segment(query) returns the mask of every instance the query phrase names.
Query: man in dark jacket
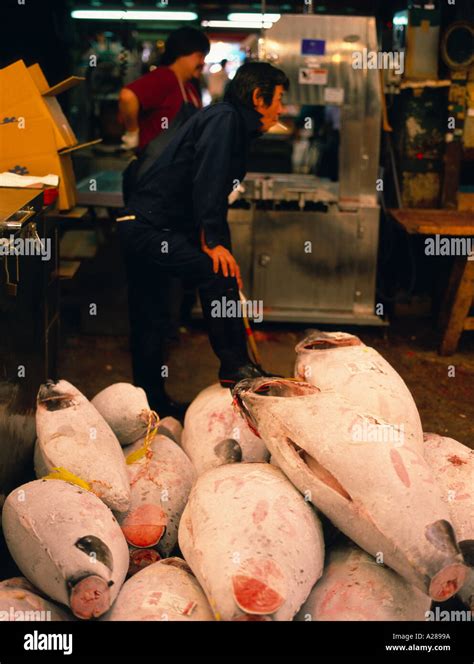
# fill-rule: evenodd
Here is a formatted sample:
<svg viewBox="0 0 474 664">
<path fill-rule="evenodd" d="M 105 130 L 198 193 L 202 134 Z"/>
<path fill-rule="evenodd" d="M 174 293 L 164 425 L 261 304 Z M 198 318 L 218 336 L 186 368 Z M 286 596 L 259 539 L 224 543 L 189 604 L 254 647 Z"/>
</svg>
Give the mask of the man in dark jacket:
<svg viewBox="0 0 474 664">
<path fill-rule="evenodd" d="M 163 340 L 166 334 L 169 318 L 164 275 L 177 276 L 198 288 L 211 346 L 221 362 L 219 378 L 222 385 L 231 387 L 241 379 L 269 375 L 249 360 L 242 318 L 212 317 L 212 304 L 217 301 L 238 302 L 242 285 L 239 267 L 231 252 L 230 230 L 227 221 L 228 196 L 245 176 L 249 144 L 276 124 L 282 109 L 282 96 L 289 84 L 285 73 L 267 63 L 256 62 L 243 65 L 237 72 L 227 91 L 225 101 L 208 107 L 195 114 L 176 134 L 157 160 L 142 177 L 130 198 L 119 228 L 128 276 L 134 382 L 145 389 L 151 406 L 162 415 L 176 413 L 175 405 L 170 402 L 164 390 L 164 379 L 167 374 L 163 362 Z"/>
</svg>

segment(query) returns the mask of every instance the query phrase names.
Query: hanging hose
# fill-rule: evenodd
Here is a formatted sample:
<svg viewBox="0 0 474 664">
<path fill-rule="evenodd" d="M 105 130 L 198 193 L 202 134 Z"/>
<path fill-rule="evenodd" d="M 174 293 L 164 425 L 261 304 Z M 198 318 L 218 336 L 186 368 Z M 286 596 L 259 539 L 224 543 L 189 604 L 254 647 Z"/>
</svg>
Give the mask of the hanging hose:
<svg viewBox="0 0 474 664">
<path fill-rule="evenodd" d="M 240 300 L 242 304 L 243 320 L 248 340 L 249 345 L 255 364 L 260 365 L 261 361 L 256 342 L 253 331 L 250 325 L 249 320 L 246 313 L 247 305 L 247 300 L 243 292 L 239 290 L 239 294 Z"/>
</svg>

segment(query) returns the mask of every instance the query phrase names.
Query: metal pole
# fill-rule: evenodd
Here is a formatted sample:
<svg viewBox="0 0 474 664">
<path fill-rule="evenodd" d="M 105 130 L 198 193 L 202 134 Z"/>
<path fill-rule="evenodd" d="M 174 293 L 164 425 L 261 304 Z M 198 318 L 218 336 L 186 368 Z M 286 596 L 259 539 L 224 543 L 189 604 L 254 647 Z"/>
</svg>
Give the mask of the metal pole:
<svg viewBox="0 0 474 664">
<path fill-rule="evenodd" d="M 266 51 L 264 46 L 263 41 L 265 35 L 264 22 L 264 15 L 266 11 L 266 0 L 261 0 L 261 28 L 259 34 L 258 57 L 259 60 L 264 60 L 266 55 Z"/>
</svg>

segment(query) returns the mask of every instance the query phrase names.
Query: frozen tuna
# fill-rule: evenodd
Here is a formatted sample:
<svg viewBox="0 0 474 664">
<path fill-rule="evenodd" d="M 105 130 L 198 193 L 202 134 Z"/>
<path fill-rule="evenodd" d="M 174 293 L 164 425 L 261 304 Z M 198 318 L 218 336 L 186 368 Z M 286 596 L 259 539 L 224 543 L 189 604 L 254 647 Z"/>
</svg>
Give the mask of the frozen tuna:
<svg viewBox="0 0 474 664">
<path fill-rule="evenodd" d="M 73 620 L 73 617 L 63 609 L 57 606 L 46 598 L 33 586 L 24 577 L 17 577 L 0 582 L 0 622 L 5 621 L 68 621 Z"/>
<path fill-rule="evenodd" d="M 110 608 L 126 576 L 129 558 L 127 545 L 122 532 L 111 511 L 94 494 L 62 480 L 37 480 L 21 486 L 10 493 L 5 502 L 2 521 L 3 530 L 8 548 L 14 560 L 24 575 L 41 591 L 52 599 L 70 607 L 76 618 L 87 619 L 100 616 Z"/>
<path fill-rule="evenodd" d="M 165 435 L 179 445 L 181 445 L 181 441 L 183 428 L 180 422 L 176 419 L 170 416 L 167 416 L 159 421 L 158 426 L 157 433 Z"/>
<path fill-rule="evenodd" d="M 38 438 L 35 448 L 35 469 L 37 477 L 43 477 L 56 468 L 64 469 L 87 483 L 93 492 L 103 500 L 111 509 L 121 512 L 128 510 L 130 498 L 130 490 L 125 462 L 121 448 L 115 435 L 105 420 L 81 392 L 68 382 L 62 380 L 56 383 L 49 382 L 41 386 L 37 398 L 36 425 Z"/>
<path fill-rule="evenodd" d="M 129 578 L 146 567 L 161 560 L 161 557 L 155 549 L 147 548 L 136 548 L 129 545 L 130 558 L 128 574 Z"/>
<path fill-rule="evenodd" d="M 256 464 L 243 463 L 222 466 L 208 471 L 199 477 L 192 490 L 181 520 L 179 532 L 179 544 L 182 552 L 205 592 L 217 619 L 228 620 L 244 619 L 248 616 L 265 616 L 278 621 L 291 620 L 322 573 L 324 546 L 320 522 L 312 509 L 288 481 L 281 471 L 268 464 Z"/>
<path fill-rule="evenodd" d="M 328 552 L 323 577 L 318 581 L 295 619 L 301 621 L 419 621 L 426 620 L 426 612 L 430 610 L 431 599 L 392 570 L 379 563 L 372 557 L 351 542 L 345 542 L 339 544 Z"/>
<path fill-rule="evenodd" d="M 402 378 L 393 368 L 374 348 L 367 346 L 356 336 L 341 332 L 322 332 L 316 330 L 296 346 L 297 358 L 295 368 L 295 376 L 299 379 L 310 383 L 323 390 L 333 390 L 350 401 L 367 415 L 366 430 L 373 425 L 385 427 L 393 437 L 397 436 L 401 439 L 411 438 L 421 452 L 422 446 L 422 426 L 416 405 L 411 394 Z"/>
<path fill-rule="evenodd" d="M 21 583 L 18 583 L 19 579 L 15 579 L 0 582 L 0 622 L 9 621 L 9 622 L 38 621 L 65 621 L 74 620 L 71 615 L 36 592 L 34 588 L 25 579 L 21 579 Z"/>
<path fill-rule="evenodd" d="M 40 590 L 39 590 L 24 577 L 13 577 L 0 581 L 0 590 L 9 589 L 25 590 L 41 596 L 43 596 Z"/>
<path fill-rule="evenodd" d="M 269 457 L 268 452 L 262 440 L 253 434 L 235 410 L 232 403 L 231 391 L 216 384 L 205 389 L 196 397 L 187 410 L 185 418 L 184 428 L 181 445 L 195 466 L 198 475 L 209 469 L 225 464 L 240 462 L 259 462 L 266 461 Z"/>
<path fill-rule="evenodd" d="M 399 446 L 383 439 L 360 440 L 358 424 L 367 416 L 362 410 L 331 391 L 322 391 L 309 384 L 290 380 L 262 379 L 240 381 L 234 389 L 235 399 L 252 427 L 262 436 L 281 469 L 302 493 L 342 531 L 361 547 L 394 569 L 408 581 L 438 601 L 443 601 L 458 591 L 464 582 L 467 571 L 458 548 L 447 508 L 444 504 L 429 467 L 410 440 Z"/>
<path fill-rule="evenodd" d="M 122 446 L 130 445 L 146 434 L 149 424 L 154 424 L 156 419 L 149 406 L 145 391 L 141 388 L 128 383 L 115 383 L 100 392 L 90 401 L 110 426 Z"/>
<path fill-rule="evenodd" d="M 442 498 L 448 507 L 461 552 L 470 568 L 467 580 L 459 594 L 460 598 L 474 611 L 474 451 L 452 438 L 440 436 L 436 434 L 429 433 L 424 435 L 425 443 L 424 448 L 426 460 L 431 467 L 441 491 Z"/>
<path fill-rule="evenodd" d="M 140 571 L 125 583 L 111 611 L 104 619 L 110 621 L 206 621 L 213 620 L 213 614 L 204 593 L 184 561 L 176 558 L 170 558 L 165 561 L 155 563 Z"/>
<path fill-rule="evenodd" d="M 144 440 L 137 441 L 134 445 L 128 447 L 123 451 L 127 456 L 127 467 L 131 491 L 130 511 L 118 517 L 127 542 L 134 547 L 143 548 L 157 547 L 161 555 L 169 555 L 177 542 L 179 521 L 195 478 L 195 472 L 192 464 L 182 449 L 167 436 L 157 435 L 148 446 L 144 447 Z"/>
</svg>

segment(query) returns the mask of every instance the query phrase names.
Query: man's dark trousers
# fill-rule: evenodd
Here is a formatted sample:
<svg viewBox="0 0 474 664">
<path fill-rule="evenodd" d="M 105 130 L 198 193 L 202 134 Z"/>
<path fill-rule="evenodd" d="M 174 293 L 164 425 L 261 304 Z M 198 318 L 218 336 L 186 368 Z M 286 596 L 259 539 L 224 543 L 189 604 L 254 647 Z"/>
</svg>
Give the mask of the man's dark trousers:
<svg viewBox="0 0 474 664">
<path fill-rule="evenodd" d="M 216 275 L 213 271 L 212 259 L 201 250 L 198 235 L 189 235 L 173 231 L 157 229 L 138 220 L 118 222 L 118 230 L 127 272 L 130 325 L 130 342 L 133 366 L 134 384 L 143 388 L 147 394 L 150 406 L 157 410 L 165 398 L 163 372 L 164 361 L 164 341 L 168 334 L 171 317 L 170 311 L 169 286 L 170 277 L 180 277 L 187 285 L 191 284 L 199 290 L 204 319 L 207 325 L 211 345 L 225 370 L 233 371 L 250 361 L 247 351 L 245 330 L 241 318 L 237 317 L 212 316 L 213 303 L 224 298 L 227 302 L 240 300 L 236 278 L 222 276 L 221 269 Z M 230 237 L 222 243 L 230 250 Z"/>
</svg>

